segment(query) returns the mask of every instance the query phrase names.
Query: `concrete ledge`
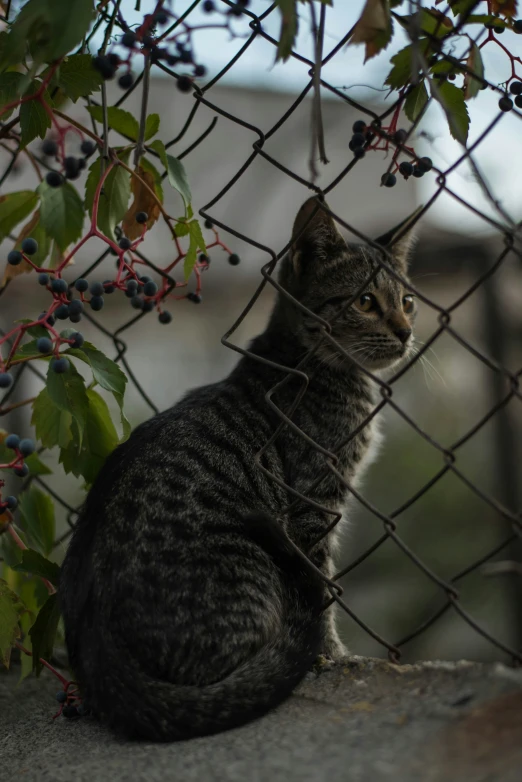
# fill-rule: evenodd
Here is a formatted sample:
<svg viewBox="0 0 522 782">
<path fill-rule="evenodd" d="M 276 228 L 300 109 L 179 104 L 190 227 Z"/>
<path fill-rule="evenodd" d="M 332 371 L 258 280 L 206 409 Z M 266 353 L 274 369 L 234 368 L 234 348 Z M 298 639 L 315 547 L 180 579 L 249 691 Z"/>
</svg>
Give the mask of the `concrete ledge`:
<svg viewBox="0 0 522 782">
<path fill-rule="evenodd" d="M 382 660 L 352 657 L 337 665 L 320 665 L 283 706 L 263 719 L 237 730 L 208 738 L 167 745 L 126 743 L 117 740 L 104 728 L 88 717 L 72 721 L 61 718 L 53 721 L 56 686 L 52 678 L 44 673 L 39 681 L 29 679 L 16 689 L 18 671 L 0 676 L 0 782 L 72 779 L 76 782 L 135 781 L 160 782 L 188 780 L 226 782 L 379 782 L 386 780 L 433 782 L 519 782 L 522 768 L 522 672 L 500 666 L 487 666 L 464 661 L 455 663 L 433 662 L 398 667 Z"/>
</svg>

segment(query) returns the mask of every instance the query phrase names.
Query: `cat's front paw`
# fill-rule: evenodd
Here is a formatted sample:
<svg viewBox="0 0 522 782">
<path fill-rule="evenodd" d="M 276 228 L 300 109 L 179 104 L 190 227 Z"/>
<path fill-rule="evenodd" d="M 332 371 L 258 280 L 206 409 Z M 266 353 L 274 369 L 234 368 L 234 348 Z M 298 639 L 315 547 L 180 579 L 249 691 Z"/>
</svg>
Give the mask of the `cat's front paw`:
<svg viewBox="0 0 522 782">
<path fill-rule="evenodd" d="M 318 657 L 322 657 L 333 663 L 338 662 L 349 655 L 349 652 L 347 648 L 337 635 L 336 633 L 335 635 L 325 639 L 323 646 L 322 654 Z"/>
</svg>

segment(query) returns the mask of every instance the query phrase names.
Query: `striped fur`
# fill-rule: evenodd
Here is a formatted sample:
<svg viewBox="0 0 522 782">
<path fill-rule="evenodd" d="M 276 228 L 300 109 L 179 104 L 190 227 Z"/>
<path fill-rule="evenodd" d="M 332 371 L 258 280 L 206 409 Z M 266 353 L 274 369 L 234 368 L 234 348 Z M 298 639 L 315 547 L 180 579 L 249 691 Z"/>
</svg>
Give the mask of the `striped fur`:
<svg viewBox="0 0 522 782">
<path fill-rule="evenodd" d="M 288 541 L 292 540 L 324 573 L 331 574 L 334 532 L 313 546 L 332 518 L 302 502 L 289 519 L 281 512 L 295 497 L 256 466 L 254 458 L 280 423 L 264 396 L 284 376 L 279 370 L 245 357 L 224 381 L 189 392 L 178 404 L 138 427 L 128 441 L 114 450 L 88 495 L 63 564 L 60 591 L 70 662 L 91 710 L 125 736 L 167 741 L 204 735 L 231 728 L 259 716 L 288 696 L 321 651 L 335 658 L 345 651 L 336 633 L 331 610 L 323 614 L 325 586 L 297 555 Z M 301 234 L 301 230 L 316 204 L 312 199 L 303 206 L 294 225 L 294 245 L 282 264 L 280 280 L 289 292 L 324 320 L 333 317 L 340 309 L 339 297 L 350 297 L 374 268 L 373 255 L 368 248 L 348 247 L 325 212 L 320 211 Z M 320 446 L 334 451 L 366 418 L 375 405 L 371 381 L 346 358 L 325 342 L 308 364 L 309 386 L 291 420 Z M 344 309 L 331 331 L 341 346 L 370 368 L 391 365 L 408 351 L 392 333 L 403 320 L 401 284 L 382 273 L 369 288 L 379 298 L 380 315 L 362 313 L 353 306 Z M 344 484 L 332 475 L 311 491 L 310 487 L 326 463 L 323 455 L 288 427 L 264 454 L 261 464 L 286 485 L 337 511 L 350 497 Z M 294 368 L 318 339 L 315 320 L 280 296 L 265 332 L 250 346 L 255 355 Z M 338 468 L 348 481 L 358 480 L 362 463 L 368 461 L 372 427 L 366 427 L 339 452 Z M 293 378 L 275 393 L 273 400 L 281 410 L 289 410 L 301 383 Z M 405 274 L 405 248 L 394 254 L 398 270 Z"/>
</svg>

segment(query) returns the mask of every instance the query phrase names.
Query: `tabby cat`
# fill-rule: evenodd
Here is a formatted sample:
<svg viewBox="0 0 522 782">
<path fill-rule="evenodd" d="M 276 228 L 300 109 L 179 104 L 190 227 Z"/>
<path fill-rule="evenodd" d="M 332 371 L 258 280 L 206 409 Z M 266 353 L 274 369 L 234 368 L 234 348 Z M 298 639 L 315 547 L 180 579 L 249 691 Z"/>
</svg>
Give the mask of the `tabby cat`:
<svg viewBox="0 0 522 782">
<path fill-rule="evenodd" d="M 61 570 L 60 593 L 70 662 L 89 708 L 124 736 L 169 741 L 215 733 L 248 722 L 285 700 L 321 653 L 335 660 L 347 653 L 336 632 L 332 608 L 323 611 L 328 594 L 324 583 L 295 551 L 296 544 L 325 575 L 332 575 L 336 531 L 323 535 L 333 516 L 303 503 L 287 518 L 281 511 L 296 498 L 284 485 L 335 511 L 344 508 L 350 492 L 333 474 L 310 490 L 325 464 L 325 457 L 288 425 L 263 455 L 261 464 L 279 480 L 271 480 L 255 463 L 255 454 L 266 444 L 280 421 L 264 395 L 286 375 L 275 364 L 295 367 L 318 340 L 318 321 L 280 294 L 265 332 L 255 339 L 250 348 L 262 361 L 244 357 L 226 380 L 191 391 L 178 404 L 139 426 L 108 458 L 86 499 Z M 349 301 L 375 271 L 375 250 L 346 244 L 327 212 L 314 197 L 302 206 L 295 221 L 292 247 L 281 263 L 280 283 L 294 298 L 326 321 L 338 315 L 331 332 L 343 349 L 372 371 L 391 366 L 410 352 L 414 302 L 396 278 L 381 270 L 350 306 Z M 324 339 L 305 368 L 310 382 L 291 420 L 322 448 L 335 451 L 374 409 L 374 381 Z M 373 426 L 367 425 L 339 451 L 337 468 L 352 486 L 369 460 Z M 296 375 L 278 389 L 271 400 L 282 410 L 289 410 L 303 383 Z M 391 244 L 391 261 L 402 276 L 406 275 L 409 238 Z"/>
</svg>

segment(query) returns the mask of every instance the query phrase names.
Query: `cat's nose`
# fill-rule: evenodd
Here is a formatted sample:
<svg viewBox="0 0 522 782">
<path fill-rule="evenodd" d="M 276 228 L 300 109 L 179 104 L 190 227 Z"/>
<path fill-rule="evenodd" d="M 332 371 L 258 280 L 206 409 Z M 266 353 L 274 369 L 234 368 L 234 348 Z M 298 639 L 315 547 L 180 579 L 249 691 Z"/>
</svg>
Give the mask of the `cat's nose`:
<svg viewBox="0 0 522 782">
<path fill-rule="evenodd" d="M 403 345 L 407 342 L 410 337 L 412 333 L 412 330 L 408 328 L 400 328 L 396 330 L 395 329 L 395 334 L 401 342 Z"/>
</svg>

